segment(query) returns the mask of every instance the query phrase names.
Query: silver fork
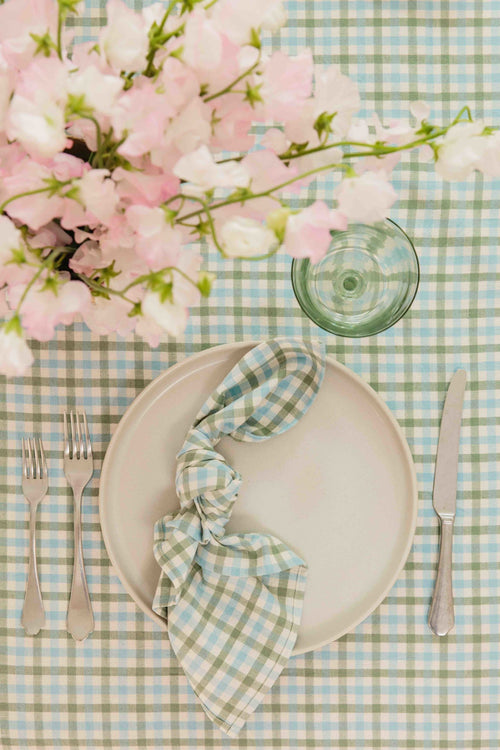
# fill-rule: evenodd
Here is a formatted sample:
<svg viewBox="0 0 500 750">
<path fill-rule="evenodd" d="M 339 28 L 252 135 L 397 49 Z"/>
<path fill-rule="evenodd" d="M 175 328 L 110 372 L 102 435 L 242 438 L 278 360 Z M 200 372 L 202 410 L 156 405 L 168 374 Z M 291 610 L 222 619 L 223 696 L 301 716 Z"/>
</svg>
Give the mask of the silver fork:
<svg viewBox="0 0 500 750">
<path fill-rule="evenodd" d="M 93 475 L 93 464 L 91 442 L 85 413 L 77 413 L 71 412 L 63 414 L 64 424 L 64 470 L 66 478 L 72 489 L 74 497 L 74 556 L 73 575 L 71 591 L 67 614 L 67 630 L 76 641 L 83 641 L 94 629 L 94 618 L 85 573 L 82 544 L 81 515 L 81 505 L 83 490 Z"/>
<path fill-rule="evenodd" d="M 47 466 L 41 439 L 38 438 L 38 448 L 36 439 L 22 437 L 22 487 L 23 493 L 30 506 L 29 532 L 30 538 L 28 571 L 24 604 L 21 619 L 21 624 L 28 635 L 36 635 L 45 624 L 45 613 L 39 584 L 36 555 L 36 521 L 37 507 L 46 494 L 48 486 Z"/>
</svg>

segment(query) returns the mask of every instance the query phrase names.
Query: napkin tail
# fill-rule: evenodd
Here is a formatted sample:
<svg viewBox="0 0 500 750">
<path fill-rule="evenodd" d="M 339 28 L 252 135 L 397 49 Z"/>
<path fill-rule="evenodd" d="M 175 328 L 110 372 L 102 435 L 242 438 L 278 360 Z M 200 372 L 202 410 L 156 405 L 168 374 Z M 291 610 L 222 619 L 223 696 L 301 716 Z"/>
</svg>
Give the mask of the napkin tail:
<svg viewBox="0 0 500 750">
<path fill-rule="evenodd" d="M 198 626 L 194 623 L 200 610 L 200 601 L 196 600 L 196 610 L 182 613 L 178 604 L 169 611 L 169 634 L 172 647 L 183 667 L 190 685 L 208 717 L 229 737 L 237 737 L 239 733 L 281 674 L 291 655 L 296 642 L 301 616 L 307 573 L 305 568 L 299 567 L 278 576 L 270 576 L 266 583 L 266 597 L 260 599 L 256 607 L 272 609 L 269 594 L 274 597 L 278 591 L 287 590 L 286 605 L 273 614 L 281 621 L 282 631 L 279 651 L 274 642 L 272 656 L 266 660 L 263 655 L 266 651 L 266 631 L 259 634 L 247 627 L 249 601 L 246 596 L 247 591 L 238 586 L 241 592 L 239 612 L 227 614 L 221 631 L 226 635 L 224 644 L 214 639 L 214 631 L 206 614 L 201 614 Z M 208 650 L 210 654 L 209 670 L 203 672 Z M 193 657 L 193 645 L 195 641 L 199 658 Z M 250 645 L 258 641 L 260 648 L 256 651 Z M 187 635 L 186 624 L 189 620 L 191 635 Z M 186 649 L 186 636 L 191 643 L 190 649 Z M 260 580 L 254 579 L 257 588 L 265 578 Z"/>
</svg>

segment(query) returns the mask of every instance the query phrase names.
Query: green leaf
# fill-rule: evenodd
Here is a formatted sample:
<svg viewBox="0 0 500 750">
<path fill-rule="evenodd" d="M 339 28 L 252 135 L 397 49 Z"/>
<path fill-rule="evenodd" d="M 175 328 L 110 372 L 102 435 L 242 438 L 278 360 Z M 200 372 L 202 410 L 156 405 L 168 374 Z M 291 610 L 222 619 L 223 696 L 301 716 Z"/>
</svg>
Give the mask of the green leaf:
<svg viewBox="0 0 500 750">
<path fill-rule="evenodd" d="M 75 184 L 74 186 L 72 186 L 64 193 L 64 197 L 72 199 L 80 203 L 82 203 L 82 202 L 79 189 Z"/>
<path fill-rule="evenodd" d="M 182 45 L 170 52 L 170 56 L 178 59 L 182 61 L 183 54 L 184 50 L 184 46 Z"/>
<path fill-rule="evenodd" d="M 284 238 L 288 219 L 291 213 L 291 209 L 285 206 L 269 213 L 266 219 L 266 224 L 275 234 L 280 244 L 284 241 Z"/>
<path fill-rule="evenodd" d="M 93 110 L 87 103 L 84 94 L 77 95 L 70 93 L 68 96 L 66 107 L 66 117 L 68 118 L 74 115 L 81 117 L 93 116 Z"/>
<path fill-rule="evenodd" d="M 247 81 L 246 84 L 246 88 L 245 92 L 244 99 L 249 102 L 252 107 L 253 108 L 257 102 L 263 102 L 262 96 L 260 94 L 260 89 L 262 88 L 262 84 L 252 85 Z"/>
<path fill-rule="evenodd" d="M 162 304 L 168 301 L 168 302 L 173 303 L 173 286 L 172 282 L 164 282 L 158 292 L 160 300 Z"/>
<path fill-rule="evenodd" d="M 35 50 L 35 55 L 42 53 L 46 57 L 50 57 L 52 49 L 57 51 L 57 48 L 50 35 L 49 30 L 47 30 L 43 36 L 38 35 L 33 33 L 30 33 L 31 38 L 38 44 Z"/>
<path fill-rule="evenodd" d="M 167 222 L 169 224 L 173 227 L 175 223 L 175 220 L 178 214 L 178 211 L 173 210 L 169 208 L 166 206 L 162 206 L 163 211 Z"/>
<path fill-rule="evenodd" d="M 142 309 L 141 304 L 140 302 L 136 302 L 131 309 L 128 314 L 128 317 L 133 317 L 142 315 Z"/>
<path fill-rule="evenodd" d="M 20 319 L 18 315 L 14 313 L 14 316 L 8 321 L 4 323 L 0 329 L 1 331 L 2 327 L 6 334 L 11 332 L 15 333 L 22 338 L 23 331 Z"/>
<path fill-rule="evenodd" d="M 49 276 L 45 279 L 41 289 L 43 291 L 50 291 L 56 296 L 58 295 L 59 287 L 59 283 L 58 279 L 54 276 Z"/>
<path fill-rule="evenodd" d="M 319 138 L 323 136 L 329 135 L 332 131 L 331 123 L 336 115 L 336 112 L 332 113 L 329 113 L 325 111 L 318 116 L 314 124 L 314 129 L 317 133 Z"/>
<path fill-rule="evenodd" d="M 245 187 L 235 189 L 230 195 L 226 198 L 232 202 L 239 202 L 243 203 L 247 200 L 251 198 L 253 194 L 252 191 Z"/>
<path fill-rule="evenodd" d="M 261 49 L 261 41 L 259 31 L 254 28 L 252 28 L 250 32 L 250 40 L 249 44 L 259 50 Z"/>
<path fill-rule="evenodd" d="M 68 13 L 78 14 L 78 7 L 80 4 L 80 0 L 58 0 L 58 4 L 63 18 L 65 18 Z"/>
<path fill-rule="evenodd" d="M 202 0 L 182 0 L 181 8 L 180 11 L 180 15 L 184 14 L 184 13 L 193 11 L 196 5 L 204 1 Z"/>
<path fill-rule="evenodd" d="M 200 292 L 203 297 L 207 297 L 210 295 L 213 284 L 216 277 L 215 274 L 205 271 L 199 271 L 197 286 Z"/>
<path fill-rule="evenodd" d="M 208 221 L 200 221 L 197 226 L 197 231 L 199 232 L 200 236 L 207 236 L 211 234 L 211 229 L 210 225 Z"/>
<path fill-rule="evenodd" d="M 43 179 L 43 182 L 47 185 L 49 198 L 55 195 L 60 194 L 61 189 L 67 186 L 65 182 L 61 181 L 53 175 L 51 177 Z"/>
<path fill-rule="evenodd" d="M 26 259 L 25 253 L 23 248 L 19 247 L 12 250 L 12 259 L 10 262 L 16 265 L 21 265 L 25 263 Z"/>
<path fill-rule="evenodd" d="M 115 271 L 114 267 L 115 265 L 114 259 L 110 265 L 100 269 L 98 273 L 99 283 L 106 284 L 104 285 L 109 286 L 109 282 L 114 278 L 120 275 L 120 271 Z"/>
</svg>

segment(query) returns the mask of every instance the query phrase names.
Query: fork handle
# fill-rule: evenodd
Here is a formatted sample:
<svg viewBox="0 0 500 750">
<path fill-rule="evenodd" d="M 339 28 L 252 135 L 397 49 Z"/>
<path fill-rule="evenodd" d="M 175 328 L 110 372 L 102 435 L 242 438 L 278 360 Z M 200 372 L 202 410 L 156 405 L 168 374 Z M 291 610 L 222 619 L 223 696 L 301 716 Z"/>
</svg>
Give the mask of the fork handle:
<svg viewBox="0 0 500 750">
<path fill-rule="evenodd" d="M 21 623 L 27 635 L 35 636 L 45 624 L 45 614 L 40 587 L 38 575 L 36 555 L 36 522 L 37 504 L 30 504 L 29 531 L 29 554 L 28 571 L 24 604 L 21 619 Z"/>
<path fill-rule="evenodd" d="M 82 542 L 81 517 L 81 500 L 83 488 L 74 488 L 74 558 L 72 583 L 67 615 L 67 629 L 75 641 L 83 641 L 94 629 L 94 618 L 87 583 L 84 565 Z"/>
</svg>

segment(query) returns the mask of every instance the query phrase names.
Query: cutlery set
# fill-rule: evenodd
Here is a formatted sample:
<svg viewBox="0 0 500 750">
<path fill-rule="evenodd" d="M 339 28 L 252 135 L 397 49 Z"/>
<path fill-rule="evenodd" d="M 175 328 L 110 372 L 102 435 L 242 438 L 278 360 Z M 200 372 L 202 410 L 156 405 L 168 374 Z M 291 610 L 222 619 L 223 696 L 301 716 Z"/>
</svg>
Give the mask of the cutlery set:
<svg viewBox="0 0 500 750">
<path fill-rule="evenodd" d="M 70 412 L 63 415 L 64 431 L 64 473 L 73 493 L 74 501 L 74 556 L 72 584 L 67 614 L 67 630 L 76 641 L 83 641 L 94 629 L 94 620 L 85 573 L 82 544 L 81 509 L 83 490 L 92 477 L 93 465 L 91 442 L 85 413 Z M 29 537 L 29 557 L 26 590 L 21 622 L 27 635 L 36 635 L 45 624 L 45 614 L 38 576 L 36 556 L 36 515 L 38 506 L 48 491 L 48 470 L 42 440 L 38 438 L 22 438 L 22 485 L 23 493 L 30 506 Z"/>
<path fill-rule="evenodd" d="M 446 636 L 454 625 L 454 607 L 452 587 L 452 551 L 453 527 L 456 510 L 456 496 L 460 430 L 464 395 L 466 384 L 466 372 L 458 369 L 451 379 L 443 409 L 436 461 L 433 494 L 433 506 L 440 520 L 441 536 L 438 569 L 428 620 L 429 628 L 438 636 Z M 92 447 L 85 412 L 71 412 L 63 414 L 64 436 L 64 472 L 74 496 L 74 557 L 72 583 L 67 615 L 67 630 L 76 641 L 83 641 L 94 629 L 94 619 L 85 572 L 82 543 L 81 511 L 83 490 L 93 475 Z M 36 553 L 36 516 L 38 506 L 48 491 L 47 463 L 41 438 L 23 437 L 22 442 L 22 491 L 30 507 L 29 524 L 29 554 L 26 590 L 21 622 L 27 635 L 36 635 L 45 624 L 45 614 L 38 576 Z"/>
</svg>

